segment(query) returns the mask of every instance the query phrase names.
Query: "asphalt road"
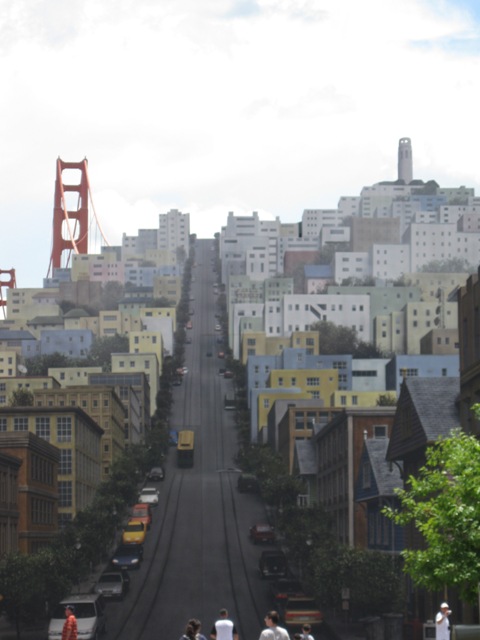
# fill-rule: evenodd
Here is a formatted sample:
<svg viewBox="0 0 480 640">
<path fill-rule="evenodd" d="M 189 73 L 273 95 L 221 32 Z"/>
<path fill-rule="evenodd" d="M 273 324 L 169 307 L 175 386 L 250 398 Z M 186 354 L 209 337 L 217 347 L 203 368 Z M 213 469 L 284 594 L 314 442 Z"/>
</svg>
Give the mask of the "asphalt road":
<svg viewBox="0 0 480 640">
<path fill-rule="evenodd" d="M 177 469 L 175 451 L 171 450 L 166 466 L 166 479 L 155 484 L 160 490 L 160 503 L 154 510 L 154 520 L 145 545 L 143 564 L 139 570 L 131 572 L 132 582 L 130 592 L 122 603 L 108 603 L 108 623 L 107 640 L 179 640 L 189 617 L 198 617 L 202 622 L 202 631 L 209 638 L 211 627 L 221 607 L 226 607 L 236 624 L 241 640 L 256 640 L 262 628 L 265 612 L 272 607 L 269 595 L 269 584 L 259 577 L 258 560 L 262 547 L 253 545 L 248 538 L 248 530 L 252 523 L 266 521 L 265 510 L 259 496 L 238 493 L 236 486 L 238 475 L 234 460 L 237 442 L 232 413 L 223 409 L 223 395 L 232 391 L 232 382 L 219 375 L 218 370 L 225 362 L 216 356 L 221 347 L 215 342 L 219 334 L 215 329 L 215 303 L 212 240 L 198 240 L 191 293 L 195 300 L 191 303 L 193 328 L 187 332 L 192 338 L 192 344 L 186 346 L 185 363 L 189 370 L 181 387 L 174 387 L 175 406 L 171 425 L 177 429 L 189 428 L 194 430 L 196 441 L 194 466 L 190 469 Z M 213 357 L 205 356 L 211 350 Z"/>
</svg>

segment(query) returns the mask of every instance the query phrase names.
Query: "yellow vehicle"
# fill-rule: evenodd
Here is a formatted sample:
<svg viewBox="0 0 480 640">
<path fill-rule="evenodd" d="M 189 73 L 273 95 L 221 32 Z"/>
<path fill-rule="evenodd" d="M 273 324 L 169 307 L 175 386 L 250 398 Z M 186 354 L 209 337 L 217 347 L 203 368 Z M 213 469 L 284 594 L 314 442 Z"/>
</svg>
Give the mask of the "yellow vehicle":
<svg viewBox="0 0 480 640">
<path fill-rule="evenodd" d="M 131 519 L 128 522 L 122 534 L 122 544 L 142 544 L 145 542 L 146 534 L 146 527 L 145 523 L 139 520 L 135 520 Z"/>
<path fill-rule="evenodd" d="M 178 467 L 192 467 L 194 460 L 194 432 L 191 430 L 182 430 L 178 432 L 177 457 L 177 463 Z"/>
</svg>

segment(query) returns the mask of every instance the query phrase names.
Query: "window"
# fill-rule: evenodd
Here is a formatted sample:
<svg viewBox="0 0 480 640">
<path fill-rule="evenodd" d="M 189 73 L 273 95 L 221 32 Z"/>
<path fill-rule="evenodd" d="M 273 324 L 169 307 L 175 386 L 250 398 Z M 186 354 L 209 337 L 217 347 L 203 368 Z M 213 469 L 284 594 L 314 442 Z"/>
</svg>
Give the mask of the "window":
<svg viewBox="0 0 480 640">
<path fill-rule="evenodd" d="M 58 473 L 61 475 L 67 475 L 72 473 L 72 449 L 60 449 L 60 461 Z"/>
<path fill-rule="evenodd" d="M 1 417 L 3 418 L 0 418 L 0 432 L 8 430 L 7 429 L 7 420 L 5 417 Z"/>
<path fill-rule="evenodd" d="M 268 398 L 263 400 L 263 406 L 266 410 L 267 409 L 270 407 L 270 402 Z"/>
<path fill-rule="evenodd" d="M 71 417 L 67 416 L 62 417 L 60 415 L 57 419 L 57 442 L 71 442 L 72 434 L 72 421 Z"/>
<path fill-rule="evenodd" d="M 320 382 L 319 377 L 307 377 L 306 381 L 306 385 L 309 386 L 319 386 Z"/>
<path fill-rule="evenodd" d="M 59 507 L 72 507 L 72 481 L 58 481 L 59 503 Z"/>
<path fill-rule="evenodd" d="M 26 417 L 14 417 L 14 431 L 28 431 L 28 418 Z"/>
<path fill-rule="evenodd" d="M 374 425 L 373 429 L 374 433 L 374 438 L 379 439 L 386 438 L 387 436 L 387 426 L 385 425 Z"/>
<path fill-rule="evenodd" d="M 363 489 L 370 488 L 371 484 L 371 466 L 369 462 L 364 462 L 362 469 L 362 485 Z"/>
<path fill-rule="evenodd" d="M 37 416 L 35 420 L 36 430 L 36 435 L 50 442 L 50 417 Z"/>
</svg>

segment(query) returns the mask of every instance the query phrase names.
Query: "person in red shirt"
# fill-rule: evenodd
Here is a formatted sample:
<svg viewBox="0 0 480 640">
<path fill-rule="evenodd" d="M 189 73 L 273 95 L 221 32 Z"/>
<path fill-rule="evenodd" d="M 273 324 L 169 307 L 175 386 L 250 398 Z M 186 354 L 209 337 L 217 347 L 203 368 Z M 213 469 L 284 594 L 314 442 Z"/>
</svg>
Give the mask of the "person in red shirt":
<svg viewBox="0 0 480 640">
<path fill-rule="evenodd" d="M 76 618 L 74 614 L 74 609 L 73 605 L 65 605 L 65 615 L 66 619 L 63 626 L 62 635 L 62 640 L 78 640 L 77 623 Z"/>
</svg>

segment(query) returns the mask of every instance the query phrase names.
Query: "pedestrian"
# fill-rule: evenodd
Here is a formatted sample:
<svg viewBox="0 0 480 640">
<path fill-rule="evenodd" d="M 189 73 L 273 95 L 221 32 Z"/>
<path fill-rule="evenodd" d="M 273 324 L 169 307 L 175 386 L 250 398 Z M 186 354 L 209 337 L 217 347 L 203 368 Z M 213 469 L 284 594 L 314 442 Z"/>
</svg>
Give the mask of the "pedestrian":
<svg viewBox="0 0 480 640">
<path fill-rule="evenodd" d="M 313 636 L 311 634 L 311 625 L 306 623 L 302 626 L 301 640 L 314 640 Z"/>
<path fill-rule="evenodd" d="M 212 640 L 238 640 L 239 638 L 238 633 L 234 624 L 228 617 L 228 609 L 222 608 L 219 612 L 219 619 L 214 624 L 211 631 L 210 636 Z"/>
<path fill-rule="evenodd" d="M 287 630 L 283 628 L 278 626 L 279 618 L 279 614 L 275 611 L 269 611 L 265 617 L 265 621 L 267 628 L 263 630 L 260 636 L 259 640 L 290 640 Z"/>
<path fill-rule="evenodd" d="M 448 603 L 444 602 L 440 606 L 440 610 L 437 614 L 435 619 L 436 625 L 436 640 L 450 640 L 450 627 L 449 616 L 451 613 Z"/>
<path fill-rule="evenodd" d="M 191 618 L 193 619 L 190 619 L 188 624 L 189 624 L 193 627 L 195 635 L 195 640 L 206 640 L 205 636 L 201 633 L 201 624 L 200 620 Z"/>
<path fill-rule="evenodd" d="M 65 620 L 62 631 L 62 640 L 78 640 L 77 621 L 74 612 L 75 610 L 73 605 L 69 604 L 65 606 Z"/>
<path fill-rule="evenodd" d="M 196 637 L 195 630 L 194 626 L 192 624 L 192 620 L 189 620 L 189 621 L 186 626 L 185 630 L 180 639 L 181 640 L 195 640 Z"/>
</svg>

